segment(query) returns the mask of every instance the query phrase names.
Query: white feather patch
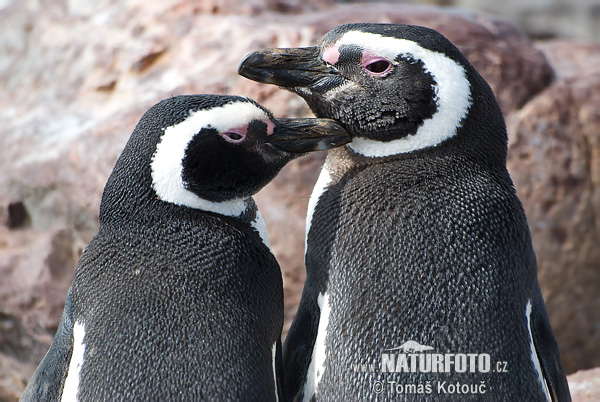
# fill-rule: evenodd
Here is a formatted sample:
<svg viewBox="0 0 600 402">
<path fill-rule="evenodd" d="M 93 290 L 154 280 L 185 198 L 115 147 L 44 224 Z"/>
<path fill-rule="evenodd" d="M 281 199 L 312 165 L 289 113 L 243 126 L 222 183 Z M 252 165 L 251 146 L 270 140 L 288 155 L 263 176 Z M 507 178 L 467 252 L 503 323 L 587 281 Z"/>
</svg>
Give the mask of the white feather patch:
<svg viewBox="0 0 600 402">
<path fill-rule="evenodd" d="M 527 325 L 529 333 L 530 340 L 531 354 L 531 358 L 536 371 L 538 375 L 538 380 L 546 397 L 546 400 L 550 402 L 551 400 L 548 389 L 546 381 L 544 379 L 539 359 L 538 358 L 535 347 L 531 327 L 531 319 L 530 319 L 532 308 L 531 304 L 531 300 L 528 300 L 526 307 L 526 311 Z"/>
<path fill-rule="evenodd" d="M 188 207 L 217 213 L 229 216 L 239 216 L 246 210 L 245 200 L 239 199 L 222 202 L 214 202 L 203 199 L 185 188 L 182 175 L 183 169 L 182 163 L 187 146 L 201 129 L 211 127 L 220 132 L 224 132 L 234 128 L 243 127 L 253 120 L 268 120 L 269 118 L 265 112 L 250 102 L 237 102 L 210 109 L 194 111 L 181 123 L 166 128 L 153 156 L 151 166 L 152 170 L 153 188 L 161 200 Z"/>
<path fill-rule="evenodd" d="M 61 401 L 77 401 L 78 399 L 77 395 L 79 390 L 80 374 L 84 359 L 85 346 L 84 342 L 85 332 L 85 328 L 83 323 L 75 323 L 73 330 L 73 349 L 67 375 L 64 384 Z"/>
<path fill-rule="evenodd" d="M 318 296 L 318 305 L 320 309 L 320 315 L 317 334 L 309 368 L 308 368 L 306 381 L 304 385 L 304 401 L 310 401 L 315 394 L 323 374 L 325 360 L 327 355 L 326 344 L 325 344 L 330 313 L 329 296 L 327 292 Z"/>
<path fill-rule="evenodd" d="M 276 349 L 277 343 L 276 341 L 273 345 L 272 350 L 272 366 L 274 375 L 275 393 L 275 401 L 279 401 L 278 389 L 277 384 L 276 361 Z"/>
<path fill-rule="evenodd" d="M 437 145 L 455 135 L 462 121 L 466 117 L 472 102 L 470 86 L 465 70 L 462 66 L 443 54 L 423 48 L 413 41 L 357 31 L 350 31 L 332 46 L 338 47 L 342 45 L 357 45 L 375 55 L 394 61 L 398 55 L 405 55 L 423 63 L 426 70 L 433 78 L 437 84 L 434 88 L 437 98 L 437 112 L 429 119 L 425 120 L 414 135 L 388 142 L 383 142 L 359 137 L 355 138 L 348 146 L 356 152 L 368 157 L 381 157 L 410 152 Z"/>
<path fill-rule="evenodd" d="M 264 244 L 270 249 L 271 249 L 270 241 L 267 229 L 266 224 L 259 210 L 257 208 L 255 219 L 251 222 L 251 226 L 257 231 L 261 238 Z"/>
<path fill-rule="evenodd" d="M 305 254 L 307 250 L 307 244 L 308 234 L 310 229 L 313 216 L 316 206 L 321 196 L 327 191 L 327 187 L 331 182 L 332 180 L 326 165 L 324 165 L 321 170 L 320 174 L 314 187 L 308 202 L 306 223 L 305 234 Z"/>
</svg>

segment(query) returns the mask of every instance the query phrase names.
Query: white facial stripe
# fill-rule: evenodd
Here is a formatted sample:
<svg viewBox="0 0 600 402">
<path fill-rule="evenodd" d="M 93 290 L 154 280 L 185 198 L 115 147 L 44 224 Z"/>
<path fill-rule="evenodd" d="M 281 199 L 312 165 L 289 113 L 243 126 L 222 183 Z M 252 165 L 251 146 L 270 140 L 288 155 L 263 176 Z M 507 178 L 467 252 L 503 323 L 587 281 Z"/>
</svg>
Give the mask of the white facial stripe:
<svg viewBox="0 0 600 402">
<path fill-rule="evenodd" d="M 249 102 L 234 102 L 219 107 L 192 112 L 189 117 L 179 124 L 172 127 L 182 131 L 185 135 L 189 135 L 190 139 L 204 127 L 211 126 L 220 132 L 224 132 L 234 128 L 246 126 L 251 120 L 270 120 L 264 110 Z"/>
<path fill-rule="evenodd" d="M 382 142 L 360 137 L 354 139 L 349 145 L 354 151 L 368 157 L 380 157 L 409 152 L 437 145 L 455 135 L 462 121 L 466 116 L 472 103 L 470 85 L 463 67 L 441 53 L 436 52 L 423 48 L 413 41 L 382 36 L 377 34 L 354 31 L 350 31 L 334 44 L 333 48 L 338 48 L 343 45 L 356 45 L 366 50 L 371 54 L 382 57 L 394 62 L 398 55 L 404 55 L 423 62 L 425 68 L 437 84 L 434 88 L 437 98 L 437 111 L 431 118 L 424 121 L 416 134 L 400 139 L 387 142 Z"/>
<path fill-rule="evenodd" d="M 73 330 L 73 347 L 72 354 L 68 370 L 68 374 L 65 380 L 62 394 L 61 401 L 77 401 L 78 399 L 77 394 L 79 390 L 80 374 L 84 359 L 85 346 L 84 342 L 85 332 L 84 323 L 75 323 Z"/>
<path fill-rule="evenodd" d="M 534 343 L 533 338 L 531 327 L 531 319 L 530 319 L 532 308 L 531 304 L 531 300 L 528 300 L 526 307 L 526 311 L 527 325 L 529 333 L 530 340 L 531 354 L 531 358 L 536 371 L 538 375 L 538 380 L 546 397 L 547 402 L 551 400 L 546 382 L 543 377 L 541 367 L 536 351 Z"/>
<path fill-rule="evenodd" d="M 270 120 L 265 112 L 253 104 L 246 102 L 237 102 L 210 109 L 192 112 L 183 122 L 166 128 L 153 156 L 151 168 L 152 168 L 153 188 L 161 200 L 192 208 L 204 210 L 230 216 L 240 216 L 246 209 L 244 201 L 240 199 L 223 202 L 212 202 L 201 198 L 185 188 L 182 176 L 183 168 L 182 164 L 187 146 L 202 128 L 212 127 L 219 132 L 224 132 L 228 130 L 245 126 L 252 120 Z"/>
<path fill-rule="evenodd" d="M 308 369 L 306 381 L 304 385 L 304 401 L 311 400 L 316 391 L 323 374 L 326 355 L 326 347 L 325 343 L 327 334 L 327 330 L 330 312 L 329 299 L 329 295 L 327 292 L 323 294 L 319 294 L 317 301 L 320 309 L 320 315 L 317 335 L 310 364 Z"/>
</svg>

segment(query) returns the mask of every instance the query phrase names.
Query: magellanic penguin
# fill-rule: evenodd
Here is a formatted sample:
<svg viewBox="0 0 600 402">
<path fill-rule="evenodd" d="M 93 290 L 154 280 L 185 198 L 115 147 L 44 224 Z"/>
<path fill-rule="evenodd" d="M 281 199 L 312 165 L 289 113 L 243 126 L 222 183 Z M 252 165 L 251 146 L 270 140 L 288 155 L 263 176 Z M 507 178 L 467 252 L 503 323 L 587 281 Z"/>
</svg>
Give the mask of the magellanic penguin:
<svg viewBox="0 0 600 402">
<path fill-rule="evenodd" d="M 240 73 L 247 78 L 284 87 L 303 97 L 317 117 L 337 119 L 354 139 L 344 147 L 330 151 L 308 205 L 306 252 L 307 278 L 299 309 L 283 348 L 285 388 L 289 398 L 327 400 L 345 398 L 456 399 L 569 401 L 569 390 L 537 280 L 536 261 L 524 212 L 506 168 L 507 134 L 503 117 L 490 87 L 454 45 L 434 30 L 415 26 L 387 24 L 354 24 L 338 26 L 324 36 L 318 47 L 262 50 L 251 54 L 241 63 Z M 421 351 L 411 357 L 406 347 L 418 343 Z"/>
<path fill-rule="evenodd" d="M 350 141 L 346 132 L 332 121 L 323 119 L 275 119 L 270 112 L 248 98 L 211 95 L 189 95 L 167 99 L 150 108 L 140 120 L 110 175 L 101 200 L 99 231 L 84 250 L 78 264 L 55 339 L 22 395 L 22 400 L 276 400 L 280 391 L 275 376 L 280 374 L 281 354 L 280 339 L 283 320 L 283 292 L 280 268 L 271 251 L 265 225 L 251 196 L 271 180 L 287 162 L 300 153 L 332 147 Z"/>
</svg>

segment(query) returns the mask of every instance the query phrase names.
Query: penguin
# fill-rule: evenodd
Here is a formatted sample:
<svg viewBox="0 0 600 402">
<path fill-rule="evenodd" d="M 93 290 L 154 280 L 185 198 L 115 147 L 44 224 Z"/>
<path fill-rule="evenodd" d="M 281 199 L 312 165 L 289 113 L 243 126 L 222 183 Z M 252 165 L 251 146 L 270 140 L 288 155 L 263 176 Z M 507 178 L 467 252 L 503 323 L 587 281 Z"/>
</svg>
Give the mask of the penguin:
<svg viewBox="0 0 600 402">
<path fill-rule="evenodd" d="M 342 24 L 325 35 L 316 47 L 260 50 L 248 55 L 239 67 L 240 75 L 256 81 L 276 85 L 302 96 L 317 117 L 335 119 L 351 134 L 352 142 L 329 152 L 310 199 L 306 227 L 306 282 L 297 313 L 283 347 L 284 389 L 289 400 L 374 399 L 431 400 L 487 400 L 570 401 L 569 389 L 537 279 L 537 265 L 526 217 L 506 167 L 507 133 L 502 113 L 488 84 L 450 41 L 432 29 L 407 24 Z M 421 351 L 414 352 L 402 353 L 404 345 L 418 344 Z M 464 365 L 463 355 L 475 356 Z"/>
<path fill-rule="evenodd" d="M 266 227 L 252 196 L 271 180 L 287 162 L 304 153 L 344 144 L 350 140 L 346 132 L 334 122 L 326 119 L 275 119 L 268 110 L 248 98 L 234 96 L 188 95 L 169 98 L 151 107 L 140 120 L 117 161 L 105 187 L 101 200 L 98 231 L 80 257 L 58 329 L 52 345 L 22 394 L 21 400 L 276 400 L 280 397 L 281 353 L 280 339 L 283 321 L 283 292 L 280 268 L 271 250 Z"/>
</svg>

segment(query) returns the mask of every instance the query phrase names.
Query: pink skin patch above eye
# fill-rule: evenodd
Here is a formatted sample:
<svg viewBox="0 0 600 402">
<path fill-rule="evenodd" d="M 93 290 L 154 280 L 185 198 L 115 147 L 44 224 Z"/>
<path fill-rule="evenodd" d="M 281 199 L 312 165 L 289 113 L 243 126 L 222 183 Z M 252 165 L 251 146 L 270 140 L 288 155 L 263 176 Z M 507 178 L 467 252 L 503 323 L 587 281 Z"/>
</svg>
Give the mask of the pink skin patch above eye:
<svg viewBox="0 0 600 402">
<path fill-rule="evenodd" d="M 339 60 L 340 55 L 338 46 L 332 46 L 325 50 L 323 53 L 322 59 L 326 62 L 331 65 L 335 65 Z"/>
<path fill-rule="evenodd" d="M 267 136 L 273 134 L 275 129 L 275 123 L 270 120 L 263 120 L 259 120 L 267 125 Z"/>
</svg>

